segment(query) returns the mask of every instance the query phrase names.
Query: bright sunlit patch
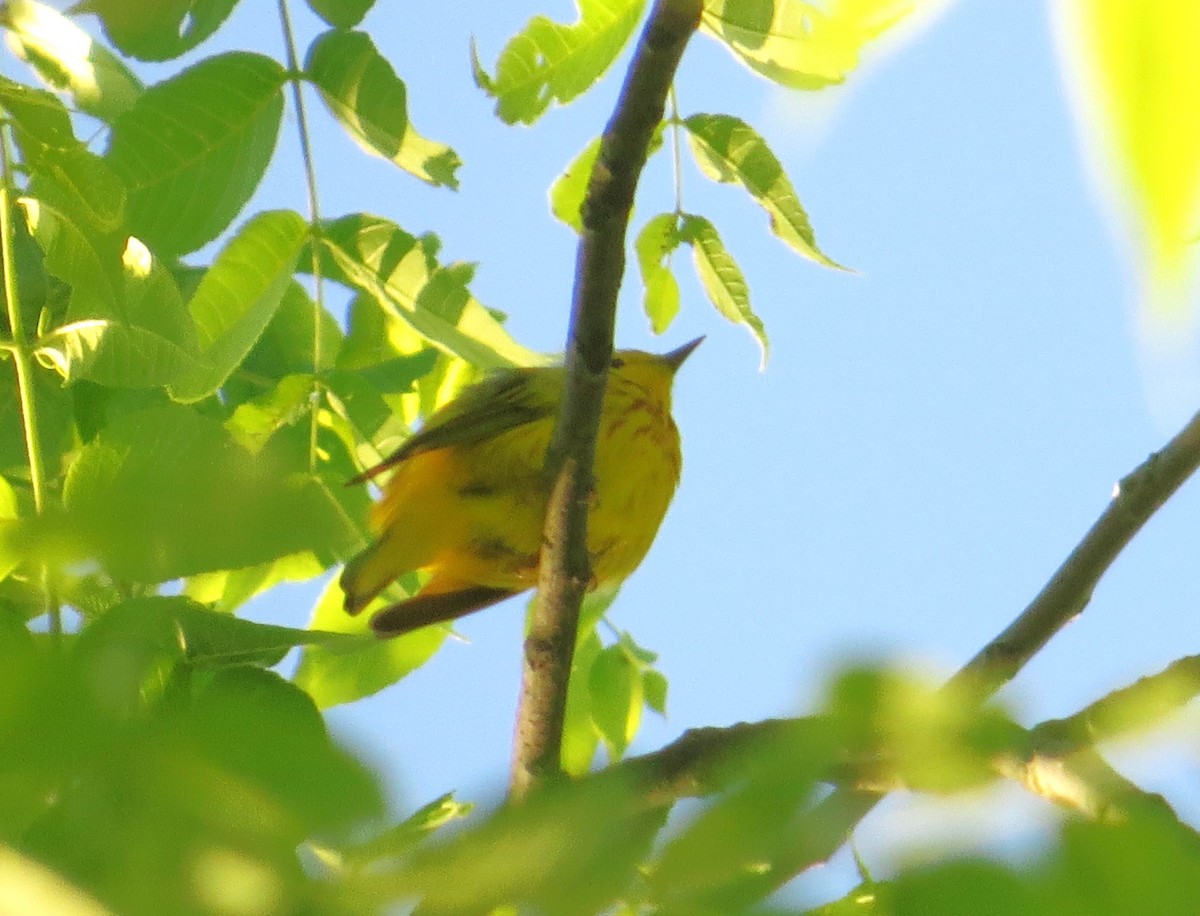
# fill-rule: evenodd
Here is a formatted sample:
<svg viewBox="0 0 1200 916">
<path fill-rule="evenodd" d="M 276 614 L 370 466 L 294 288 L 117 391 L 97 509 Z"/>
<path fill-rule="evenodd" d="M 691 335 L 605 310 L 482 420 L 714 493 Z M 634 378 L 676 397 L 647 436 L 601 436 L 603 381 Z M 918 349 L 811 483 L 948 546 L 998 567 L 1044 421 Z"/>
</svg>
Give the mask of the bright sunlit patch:
<svg viewBox="0 0 1200 916">
<path fill-rule="evenodd" d="M 6 44 L 16 56 L 26 60 L 30 52 L 51 58 L 65 73 L 68 82 L 79 89 L 99 92 L 99 82 L 95 68 L 90 59 L 93 43 L 88 35 L 54 10 L 31 3 L 10 3 L 8 14 L 13 30 L 5 33 Z"/>
<path fill-rule="evenodd" d="M 122 254 L 122 262 L 125 270 L 137 278 L 143 279 L 151 273 L 153 258 L 148 248 L 136 237 L 130 236 L 127 240 L 125 249 Z"/>
<path fill-rule="evenodd" d="M 212 912 L 235 916 L 280 912 L 284 890 L 279 876 L 262 862 L 253 859 L 240 852 L 226 848 L 212 847 L 202 851 L 196 856 L 192 869 L 192 887 L 198 901 Z"/>
</svg>

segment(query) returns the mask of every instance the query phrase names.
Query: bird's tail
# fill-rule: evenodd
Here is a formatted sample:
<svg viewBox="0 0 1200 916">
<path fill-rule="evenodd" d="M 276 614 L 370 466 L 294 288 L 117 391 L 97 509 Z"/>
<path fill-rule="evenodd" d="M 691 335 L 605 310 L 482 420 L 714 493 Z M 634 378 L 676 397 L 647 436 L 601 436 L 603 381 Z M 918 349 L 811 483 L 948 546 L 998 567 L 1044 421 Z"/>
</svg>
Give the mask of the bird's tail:
<svg viewBox="0 0 1200 916">
<path fill-rule="evenodd" d="M 373 615 L 370 622 L 372 628 L 378 636 L 385 638 L 398 636 L 431 624 L 451 620 L 486 608 L 518 593 L 508 589 L 477 585 L 452 586 L 435 578 L 417 595 L 382 609 Z"/>
</svg>

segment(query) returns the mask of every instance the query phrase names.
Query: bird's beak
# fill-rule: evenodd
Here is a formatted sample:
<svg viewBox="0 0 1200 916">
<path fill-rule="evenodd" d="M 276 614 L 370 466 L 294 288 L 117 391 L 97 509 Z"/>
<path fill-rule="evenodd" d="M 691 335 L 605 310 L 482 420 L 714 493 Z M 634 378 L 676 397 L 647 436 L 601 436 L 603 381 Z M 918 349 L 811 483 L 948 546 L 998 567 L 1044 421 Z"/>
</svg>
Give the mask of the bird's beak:
<svg viewBox="0 0 1200 916">
<path fill-rule="evenodd" d="M 663 355 L 664 361 L 671 366 L 672 370 L 677 370 L 694 350 L 704 341 L 705 336 L 701 336 L 684 345 Z"/>
</svg>

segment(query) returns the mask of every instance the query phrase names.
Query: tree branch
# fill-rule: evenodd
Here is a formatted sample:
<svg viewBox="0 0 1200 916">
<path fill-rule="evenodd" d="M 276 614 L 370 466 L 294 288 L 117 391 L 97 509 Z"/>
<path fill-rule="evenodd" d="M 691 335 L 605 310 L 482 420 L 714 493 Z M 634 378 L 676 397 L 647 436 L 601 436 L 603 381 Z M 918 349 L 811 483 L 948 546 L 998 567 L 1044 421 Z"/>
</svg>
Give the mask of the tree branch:
<svg viewBox="0 0 1200 916">
<path fill-rule="evenodd" d="M 945 689 L 969 691 L 980 703 L 1006 683 L 1064 626 L 1084 610 L 1098 581 L 1145 523 L 1200 465 L 1200 414 L 1195 415 L 1164 448 L 1152 455 L 1118 484 L 1109 505 L 1041 591 L 1023 612 L 948 681 Z M 848 838 L 854 828 L 887 793 L 839 788 L 811 812 L 815 834 L 827 838 L 827 842 L 808 844 L 808 848 L 797 847 L 788 858 L 773 869 L 774 886 L 781 886 L 798 873 L 829 858 Z"/>
<path fill-rule="evenodd" d="M 963 667 L 948 683 L 949 687 L 966 687 L 985 699 L 1006 683 L 1064 626 L 1084 610 L 1090 600 L 1096 583 L 1146 522 L 1200 466 L 1200 414 L 1196 415 L 1171 441 L 1118 483 L 1108 507 L 1028 607 L 1004 630 Z"/>
<path fill-rule="evenodd" d="M 511 797 L 522 798 L 539 779 L 558 774 L 566 695 L 577 630 L 580 604 L 592 578 L 586 543 L 587 511 L 591 501 L 593 459 L 608 366 L 611 358 L 616 300 L 623 273 L 626 232 L 635 191 L 654 131 L 662 119 L 667 94 L 686 44 L 700 23 L 702 0 L 657 0 L 644 30 L 613 115 L 606 128 L 581 213 L 583 227 L 577 256 L 576 279 L 566 351 L 566 388 L 546 462 L 546 476 L 551 483 L 537 596 L 526 642 L 510 784 Z"/>
<path fill-rule="evenodd" d="M 1085 607 L 1098 580 L 1146 521 L 1200 465 L 1200 418 L 1198 414 L 1166 445 L 1120 482 L 1112 501 L 1057 572 L 1022 614 L 943 686 L 978 705 L 1010 679 L 1060 629 Z M 1157 722 L 1200 694 L 1200 656 L 1181 658 L 1162 671 L 1107 695 L 1067 719 L 1047 721 L 1028 731 L 1025 751 L 999 756 L 995 769 L 1048 799 L 1098 817 L 1118 817 L 1132 810 L 1165 809 L 1175 817 L 1162 797 L 1147 793 L 1113 770 L 1093 748 L 1096 743 Z M 624 762 L 651 800 L 707 794 L 723 786 L 719 768 L 762 739 L 775 739 L 816 719 L 747 722 L 730 728 L 693 730 L 659 751 Z M 779 887 L 810 866 L 826 860 L 845 843 L 851 831 L 887 793 L 887 789 L 855 782 L 853 762 L 830 775 L 842 784 L 802 816 L 796 844 L 761 877 L 765 889 Z"/>
</svg>

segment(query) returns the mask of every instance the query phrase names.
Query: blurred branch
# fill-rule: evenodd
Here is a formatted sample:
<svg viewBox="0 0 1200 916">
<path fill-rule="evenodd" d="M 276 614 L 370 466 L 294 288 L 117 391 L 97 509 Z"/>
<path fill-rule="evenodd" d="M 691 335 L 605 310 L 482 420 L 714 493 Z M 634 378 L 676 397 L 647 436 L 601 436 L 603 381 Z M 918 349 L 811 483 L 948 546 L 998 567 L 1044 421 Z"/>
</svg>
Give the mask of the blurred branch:
<svg viewBox="0 0 1200 916">
<path fill-rule="evenodd" d="M 1050 638 L 1085 608 L 1099 579 L 1143 525 L 1200 465 L 1200 414 L 1195 415 L 1165 447 L 1152 455 L 1119 483 L 1108 506 L 1030 605 L 1002 632 L 988 644 L 947 682 L 946 689 L 969 691 L 980 703 L 1009 681 Z M 776 888 L 808 868 L 829 858 L 849 837 L 855 826 L 887 793 L 840 787 L 808 814 L 816 840 L 793 849 L 784 861 L 776 862 L 768 878 Z"/>
<path fill-rule="evenodd" d="M 1112 692 L 1069 717 L 1042 722 L 1032 730 L 1036 745 L 1067 751 L 1119 737 L 1130 732 L 1148 729 L 1178 711 L 1200 693 L 1200 656 L 1189 656 L 1177 660 L 1160 672 L 1142 678 L 1130 685 Z"/>
<path fill-rule="evenodd" d="M 1095 743 L 1156 723 L 1200 694 L 1200 657 L 1184 657 L 1160 672 L 1113 692 L 1066 719 L 1048 721 L 1020 734 L 1020 744 L 994 759 L 995 770 L 1054 802 L 1103 819 L 1120 818 L 1135 810 L 1163 809 L 1177 820 L 1165 800 L 1136 786 L 1109 766 L 1094 748 Z M 1086 606 L 1098 580 L 1146 521 L 1200 465 L 1200 418 L 1198 414 L 1166 445 L 1120 482 L 1112 502 L 1027 609 L 945 684 L 944 688 L 977 706 L 1011 678 L 1060 629 Z M 831 776 L 841 785 L 802 816 L 796 844 L 761 876 L 765 894 L 811 866 L 826 860 L 844 844 L 855 825 L 895 786 L 878 782 L 879 761 L 839 765 Z M 809 720 L 775 720 L 690 732 L 661 751 L 620 764 L 640 771 L 652 798 L 662 793 L 689 795 L 712 789 L 715 769 L 742 746 Z M 859 769 L 871 775 L 865 780 L 855 772 Z"/>
<path fill-rule="evenodd" d="M 666 97 L 687 43 L 700 24 L 702 0 L 657 0 L 645 26 L 613 115 L 606 128 L 582 209 L 582 231 L 577 257 L 575 288 L 565 357 L 567 373 L 564 397 L 546 460 L 546 477 L 551 482 L 537 596 L 526 641 L 510 786 L 513 798 L 523 797 L 539 779 L 558 774 L 566 696 L 581 601 L 592 579 L 586 541 L 587 512 L 591 501 L 593 459 L 608 366 L 611 359 L 616 300 L 623 273 L 626 233 L 637 182 L 646 160 L 653 132 L 662 119 Z"/>
</svg>

